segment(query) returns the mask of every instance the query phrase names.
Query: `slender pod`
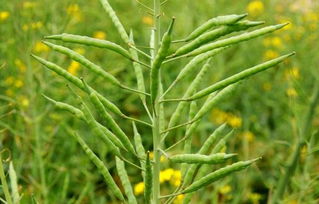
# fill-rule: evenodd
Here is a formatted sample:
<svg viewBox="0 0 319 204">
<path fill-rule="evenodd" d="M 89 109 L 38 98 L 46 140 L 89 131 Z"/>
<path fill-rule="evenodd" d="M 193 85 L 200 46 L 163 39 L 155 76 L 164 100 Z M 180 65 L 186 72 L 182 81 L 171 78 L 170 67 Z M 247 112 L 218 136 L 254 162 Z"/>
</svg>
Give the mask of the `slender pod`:
<svg viewBox="0 0 319 204">
<path fill-rule="evenodd" d="M 72 59 L 78 62 L 99 76 L 103 77 L 105 80 L 113 84 L 114 85 L 124 89 L 127 90 L 138 93 L 147 94 L 144 92 L 140 92 L 142 91 L 132 89 L 124 85 L 119 81 L 112 75 L 109 73 L 105 71 L 99 66 L 95 64 L 80 54 L 70 49 L 63 46 L 57 45 L 44 41 L 42 42 L 54 50 L 59 52 L 68 56 Z"/>
<path fill-rule="evenodd" d="M 212 155 L 213 154 L 217 153 L 221 151 L 224 146 L 225 148 L 226 142 L 227 142 L 229 138 L 233 136 L 235 131 L 233 130 L 231 131 L 227 134 L 227 135 L 220 139 L 216 145 L 214 147 L 212 151 Z"/>
<path fill-rule="evenodd" d="M 130 41 L 126 31 L 122 23 L 121 23 L 114 10 L 109 3 L 108 0 L 100 0 L 100 2 L 102 5 L 104 9 L 107 13 L 111 19 L 122 39 L 125 43 L 129 43 Z"/>
<path fill-rule="evenodd" d="M 13 204 L 18 204 L 21 202 L 19 202 L 21 198 L 20 199 L 18 184 L 16 172 L 13 165 L 13 164 L 12 160 L 9 165 L 9 174 L 11 189 L 12 194 L 12 198 Z"/>
<path fill-rule="evenodd" d="M 225 177 L 235 172 L 242 170 L 246 168 L 256 161 L 260 159 L 261 158 L 259 158 L 251 160 L 237 162 L 233 164 L 217 170 L 211 173 L 204 177 L 199 179 L 194 182 L 189 186 L 185 188 L 182 192 L 183 194 L 188 193 L 194 192 L 195 191 L 212 183 L 213 182 Z"/>
<path fill-rule="evenodd" d="M 217 154 L 208 155 L 210 156 L 199 154 L 182 154 L 176 155 L 169 157 L 169 160 L 175 163 L 179 163 L 198 164 L 218 164 L 226 162 L 228 159 L 232 158 L 237 155 L 235 154 L 231 154 L 219 153 L 215 153 Z"/>
<path fill-rule="evenodd" d="M 107 147 L 110 151 L 111 152 L 115 154 L 115 155 L 120 157 L 121 155 L 119 150 L 108 138 L 103 136 L 104 135 L 102 131 L 97 124 L 96 121 L 93 116 L 89 109 L 83 101 L 82 104 L 82 110 L 84 114 L 86 121 L 87 122 L 89 126 L 91 131 L 96 135 L 102 138 L 104 138 L 104 142 L 106 143 Z"/>
<path fill-rule="evenodd" d="M 47 36 L 46 35 L 45 39 L 60 40 L 64 42 L 80 44 L 84 45 L 91 46 L 108 49 L 113 51 L 131 60 L 133 60 L 129 52 L 122 47 L 121 46 L 109 41 L 93 38 L 86 36 L 76 35 L 64 33 L 62 34 Z"/>
<path fill-rule="evenodd" d="M 37 56 L 33 55 L 30 55 L 33 57 L 42 64 L 49 69 L 53 71 L 67 80 L 79 88 L 84 91 L 87 91 L 84 86 L 82 82 L 79 78 L 74 76 L 65 70 L 61 67 L 53 63 L 43 59 Z M 105 107 L 109 110 L 118 115 L 122 117 L 126 118 L 128 117 L 124 115 L 117 106 L 108 100 L 103 96 L 100 94 L 96 92 L 99 98 Z M 95 91 L 90 87 L 88 88 L 92 91 Z"/>
<path fill-rule="evenodd" d="M 81 120 L 86 121 L 84 114 L 81 110 L 73 106 L 66 103 L 61 102 L 53 100 L 53 99 L 48 97 L 48 96 L 43 95 L 46 99 L 53 103 L 58 109 L 65 110 L 71 113 L 77 118 Z M 105 142 L 107 143 L 107 138 L 104 137 L 106 137 L 114 143 L 117 147 L 126 151 L 128 151 L 124 146 L 120 140 L 109 130 L 101 124 L 96 121 L 95 121 L 96 123 L 103 132 L 104 133 L 102 138 L 101 139 Z"/>
<path fill-rule="evenodd" d="M 134 135 L 134 142 L 136 150 L 137 155 L 140 159 L 140 162 L 142 169 L 145 169 L 145 162 L 146 156 L 145 149 L 143 145 L 141 136 L 137 129 L 137 128 L 134 122 L 132 122 L 133 129 Z M 144 177 L 144 171 L 142 171 L 143 179 Z"/>
<path fill-rule="evenodd" d="M 99 171 L 103 176 L 108 188 L 109 188 L 112 193 L 114 193 L 115 196 L 122 201 L 124 201 L 125 200 L 119 188 L 116 184 L 109 172 L 107 168 L 104 164 L 95 154 L 89 147 L 81 137 L 76 133 L 75 133 L 73 134 L 72 134 L 77 141 L 81 146 L 84 151 L 87 155 L 90 160 L 92 161 Z"/>
<path fill-rule="evenodd" d="M 137 204 L 137 201 L 135 196 L 134 195 L 131 183 L 130 183 L 127 171 L 126 171 L 124 162 L 120 159 L 117 156 L 116 158 L 116 166 L 118 173 L 119 176 L 126 195 L 128 199 L 128 204 Z"/>
<path fill-rule="evenodd" d="M 150 160 L 150 152 L 147 152 L 147 155 L 145 165 L 145 183 L 144 181 L 145 187 L 144 194 L 145 202 L 146 204 L 150 204 L 151 202 L 152 184 L 153 177 L 151 161 Z"/>
<path fill-rule="evenodd" d="M 145 86 L 143 72 L 140 64 L 135 61 L 139 61 L 138 55 L 136 50 L 135 50 L 131 48 L 129 50 L 134 60 L 133 62 L 133 66 L 137 82 L 137 86 L 139 91 L 145 93 Z M 134 38 L 132 30 L 131 29 L 130 36 L 130 44 L 134 46 L 135 46 Z M 146 98 L 144 94 L 139 94 L 140 97 L 143 104 L 146 104 Z"/>
<path fill-rule="evenodd" d="M 188 74 L 198 67 L 200 63 L 201 63 L 220 53 L 224 50 L 228 48 L 229 47 L 225 47 L 217 49 L 216 49 L 200 55 L 194 58 L 181 70 L 176 78 L 165 92 L 163 95 L 166 95 L 176 84 Z"/>
<path fill-rule="evenodd" d="M 209 61 L 207 61 L 196 76 L 187 89 L 183 97 L 184 98 L 190 97 L 195 91 L 198 87 L 203 78 L 207 72 L 208 68 L 210 68 Z M 180 119 L 183 111 L 189 103 L 183 101 L 181 102 L 180 102 L 175 110 L 172 115 L 170 119 L 168 124 L 168 128 L 174 127 Z M 168 133 L 167 132 L 163 138 L 163 142 L 167 136 L 168 136 L 169 132 Z"/>
<path fill-rule="evenodd" d="M 171 34 L 173 29 L 174 21 L 175 23 L 175 18 L 173 18 L 168 30 L 163 36 L 161 45 L 153 62 L 152 65 L 150 77 L 151 81 L 151 98 L 152 102 L 154 102 L 158 94 L 160 81 L 159 82 L 160 69 L 162 64 L 164 60 L 168 54 L 168 51 L 170 47 L 171 43 Z"/>
<path fill-rule="evenodd" d="M 242 31 L 254 26 L 257 26 L 262 24 L 265 22 L 259 21 L 240 21 L 234 24 L 226 25 L 225 25 L 208 32 L 201 35 L 189 43 L 179 48 L 174 54 L 175 57 L 180 56 L 186 54 L 203 45 L 207 43 L 215 40 L 230 33 Z"/>
<path fill-rule="evenodd" d="M 210 29 L 215 26 L 225 25 L 229 24 L 233 24 L 242 19 L 246 17 L 249 14 L 243 14 L 239 15 L 234 14 L 230 15 L 220 16 L 212 18 L 194 30 L 184 41 L 186 41 L 186 42 L 194 39 Z"/>
<path fill-rule="evenodd" d="M 127 136 L 114 120 L 104 107 L 102 103 L 99 99 L 96 93 L 88 91 L 90 99 L 94 106 L 97 110 L 99 114 L 103 119 L 105 124 L 117 135 L 119 139 L 125 147 L 130 153 L 135 154 L 135 151 L 133 146 Z M 84 81 L 82 82 L 85 84 L 86 84 Z"/>
<path fill-rule="evenodd" d="M 264 35 L 275 31 L 282 28 L 288 24 L 289 23 L 284 23 L 286 24 L 282 24 L 274 25 L 266 27 L 249 32 L 245 33 L 232 37 L 214 42 L 211 43 L 203 46 L 193 51 L 186 55 L 187 56 L 189 57 L 198 55 L 205 52 L 218 48 L 227 46 L 239 43 L 245 41 Z"/>
<path fill-rule="evenodd" d="M 223 88 L 235 83 L 246 78 L 265 70 L 266 70 L 280 63 L 286 59 L 287 58 L 295 54 L 294 52 L 277 58 L 266 62 L 245 70 L 241 72 L 229 77 L 210 86 L 198 92 L 192 96 L 188 99 L 186 100 L 195 100 L 205 96 Z"/>
</svg>

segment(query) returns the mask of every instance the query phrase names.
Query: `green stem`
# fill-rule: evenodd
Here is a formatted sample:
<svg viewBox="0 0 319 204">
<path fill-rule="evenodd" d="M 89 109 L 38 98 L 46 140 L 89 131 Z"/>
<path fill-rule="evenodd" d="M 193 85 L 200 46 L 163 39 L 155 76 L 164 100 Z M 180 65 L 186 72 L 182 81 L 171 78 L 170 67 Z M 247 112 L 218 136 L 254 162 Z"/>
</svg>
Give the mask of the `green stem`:
<svg viewBox="0 0 319 204">
<path fill-rule="evenodd" d="M 13 203 L 12 200 L 9 190 L 9 189 L 6 179 L 5 175 L 2 161 L 1 152 L 0 153 L 0 176 L 2 185 L 2 189 L 4 193 L 5 197 L 6 200 L 8 204 L 12 204 Z"/>
<path fill-rule="evenodd" d="M 153 150 L 154 154 L 153 175 L 153 203 L 156 204 L 160 204 L 160 183 L 159 179 L 160 173 L 160 151 L 159 153 L 160 145 L 160 112 L 160 105 L 157 96 L 157 98 L 152 105 L 153 109 Z M 154 21 L 155 27 L 154 46 L 153 44 L 154 50 L 154 55 L 153 61 L 159 49 L 160 39 L 160 4 L 161 6 L 160 0 L 154 0 Z"/>
</svg>

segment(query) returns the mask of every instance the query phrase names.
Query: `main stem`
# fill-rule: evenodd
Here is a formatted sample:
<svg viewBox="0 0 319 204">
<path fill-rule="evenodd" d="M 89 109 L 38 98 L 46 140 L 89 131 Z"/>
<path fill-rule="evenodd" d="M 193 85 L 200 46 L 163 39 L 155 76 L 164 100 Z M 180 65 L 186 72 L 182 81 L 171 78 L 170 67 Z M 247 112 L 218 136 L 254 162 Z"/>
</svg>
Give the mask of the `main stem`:
<svg viewBox="0 0 319 204">
<path fill-rule="evenodd" d="M 160 111 L 160 105 L 157 97 L 154 102 L 153 107 L 153 150 L 154 154 L 153 175 L 153 203 L 156 204 L 160 204 L 160 183 L 159 179 L 160 173 L 160 151 L 159 153 L 160 145 L 160 115 L 159 117 Z M 154 18 L 155 30 L 154 43 L 153 48 L 154 46 L 154 52 L 153 61 L 159 49 L 160 39 L 160 0 L 154 0 Z"/>
</svg>

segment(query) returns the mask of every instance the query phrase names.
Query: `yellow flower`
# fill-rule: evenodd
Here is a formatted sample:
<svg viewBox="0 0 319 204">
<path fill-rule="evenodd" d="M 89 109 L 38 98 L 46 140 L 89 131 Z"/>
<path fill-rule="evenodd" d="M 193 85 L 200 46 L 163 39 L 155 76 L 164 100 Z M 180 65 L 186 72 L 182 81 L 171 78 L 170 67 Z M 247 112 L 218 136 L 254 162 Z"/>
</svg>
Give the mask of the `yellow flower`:
<svg viewBox="0 0 319 204">
<path fill-rule="evenodd" d="M 75 48 L 74 51 L 82 55 L 85 53 L 85 49 L 83 48 Z"/>
<path fill-rule="evenodd" d="M 23 81 L 19 80 L 17 80 L 14 82 L 14 86 L 18 88 L 20 88 L 24 85 Z"/>
<path fill-rule="evenodd" d="M 227 194 L 231 192 L 232 191 L 232 187 L 229 185 L 224 185 L 226 186 L 222 186 L 219 190 L 220 193 L 223 194 Z"/>
<path fill-rule="evenodd" d="M 28 98 L 27 98 L 23 96 L 20 98 L 20 102 L 21 106 L 26 107 L 28 107 L 29 106 L 29 102 Z"/>
<path fill-rule="evenodd" d="M 0 21 L 3 21 L 7 19 L 10 15 L 11 14 L 7 11 L 0 11 Z"/>
<path fill-rule="evenodd" d="M 244 138 L 245 139 L 249 142 L 253 142 L 255 137 L 255 136 L 252 132 L 248 131 L 246 131 L 242 133 L 242 135 Z"/>
<path fill-rule="evenodd" d="M 170 181 L 171 184 L 177 187 L 178 186 L 180 186 L 182 177 L 181 172 L 180 170 L 174 170 L 172 177 Z"/>
<path fill-rule="evenodd" d="M 173 203 L 174 204 L 182 204 L 183 202 L 183 200 L 185 196 L 184 194 L 181 194 L 177 196 Z"/>
<path fill-rule="evenodd" d="M 23 1 L 22 7 L 25 9 L 33 8 L 37 5 L 36 2 L 25 1 L 24 3 Z"/>
<path fill-rule="evenodd" d="M 10 85 L 14 83 L 14 77 L 10 76 L 5 79 L 5 83 L 6 85 Z"/>
<path fill-rule="evenodd" d="M 214 123 L 218 124 L 222 124 L 223 123 L 227 120 L 228 114 L 223 111 L 222 111 L 218 109 L 213 109 L 212 113 L 211 114 L 211 119 Z"/>
<path fill-rule="evenodd" d="M 254 204 L 258 204 L 261 202 L 258 202 L 262 199 L 262 195 L 261 195 L 257 193 L 250 193 L 248 196 L 249 200 Z"/>
<path fill-rule="evenodd" d="M 295 79 L 299 79 L 300 77 L 300 72 L 298 67 L 293 67 L 293 68 L 285 70 L 285 78 L 288 79 L 290 78 Z"/>
<path fill-rule="evenodd" d="M 148 16 L 144 16 L 142 19 L 142 22 L 147 25 L 151 25 L 149 26 L 153 25 L 153 18 L 152 18 Z"/>
<path fill-rule="evenodd" d="M 76 61 L 72 61 L 69 67 L 68 68 L 68 72 L 72 74 L 73 75 L 77 75 L 77 73 L 80 67 L 80 63 Z"/>
<path fill-rule="evenodd" d="M 43 27 L 43 23 L 39 21 L 37 22 L 35 22 L 31 23 L 31 28 L 34 29 L 38 29 L 42 27 Z"/>
<path fill-rule="evenodd" d="M 161 155 L 160 160 L 160 162 L 163 162 L 167 159 L 162 155 Z M 154 159 L 154 153 L 152 152 L 150 152 L 150 156 L 149 154 L 151 160 Z"/>
<path fill-rule="evenodd" d="M 291 200 L 286 203 L 284 204 L 298 204 L 300 203 L 296 200 Z"/>
<path fill-rule="evenodd" d="M 286 90 L 286 94 L 290 97 L 297 97 L 298 95 L 297 91 L 293 88 L 289 88 Z"/>
<path fill-rule="evenodd" d="M 278 52 L 277 52 L 273 50 L 267 50 L 264 54 L 264 59 L 267 60 L 273 59 L 279 57 L 279 56 Z"/>
<path fill-rule="evenodd" d="M 258 0 L 253 0 L 255 1 L 251 1 L 248 5 L 247 8 L 247 12 L 251 15 L 256 17 L 257 16 L 263 13 L 264 9 L 264 5 L 262 1 Z"/>
<path fill-rule="evenodd" d="M 66 10 L 67 10 L 67 14 L 73 17 L 75 17 L 73 18 L 77 21 L 79 21 L 83 18 L 82 17 L 79 5 L 77 4 L 72 4 L 68 6 Z"/>
<path fill-rule="evenodd" d="M 283 47 L 282 40 L 277 36 L 275 37 L 273 37 L 272 40 L 272 45 L 277 48 L 282 48 Z"/>
<path fill-rule="evenodd" d="M 26 70 L 26 65 L 19 59 L 15 59 L 14 64 L 15 62 L 15 65 L 19 68 L 20 72 L 25 72 Z"/>
<path fill-rule="evenodd" d="M 5 91 L 5 95 L 10 96 L 8 97 L 12 97 L 14 95 L 14 91 L 13 93 L 12 89 L 8 89 Z"/>
<path fill-rule="evenodd" d="M 22 30 L 25 31 L 29 30 L 29 26 L 26 24 L 25 23 L 22 27 Z"/>
<path fill-rule="evenodd" d="M 102 31 L 97 31 L 93 33 L 93 37 L 99 39 L 103 40 L 106 39 L 106 33 Z"/>
<path fill-rule="evenodd" d="M 272 84 L 268 82 L 264 83 L 263 83 L 262 87 L 264 91 L 270 91 L 272 88 Z"/>
<path fill-rule="evenodd" d="M 160 183 L 162 183 L 166 181 L 169 181 L 172 177 L 174 173 L 174 169 L 170 168 L 166 169 L 162 171 L 160 171 Z"/>
<path fill-rule="evenodd" d="M 239 117 L 232 114 L 228 114 L 227 123 L 234 128 L 237 128 L 241 126 L 242 124 L 242 119 Z"/>
<path fill-rule="evenodd" d="M 46 52 L 49 51 L 49 48 L 44 44 L 39 41 L 37 42 L 36 43 L 34 47 L 34 51 L 38 53 L 42 52 Z"/>
<path fill-rule="evenodd" d="M 144 182 L 141 182 L 137 183 L 134 187 L 134 193 L 135 195 L 139 195 L 143 193 L 145 188 Z"/>
</svg>

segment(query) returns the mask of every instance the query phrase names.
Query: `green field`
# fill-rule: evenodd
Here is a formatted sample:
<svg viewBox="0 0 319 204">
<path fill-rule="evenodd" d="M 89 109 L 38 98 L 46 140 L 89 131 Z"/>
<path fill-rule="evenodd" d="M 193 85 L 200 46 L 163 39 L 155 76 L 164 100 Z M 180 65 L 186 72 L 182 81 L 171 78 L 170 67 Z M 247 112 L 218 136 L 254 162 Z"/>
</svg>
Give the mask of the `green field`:
<svg viewBox="0 0 319 204">
<path fill-rule="evenodd" d="M 138 0 L 65 0 L 0 0 L 0 179 L 0 202 L 9 204 L 54 203 L 72 204 L 137 203 L 158 203 L 267 204 L 319 204 L 319 83 L 319 2 L 315 0 L 218 0 Z M 236 162 L 250 160 L 261 157 L 249 167 L 235 173 L 234 166 L 229 174 L 203 185 L 196 191 L 190 193 L 186 192 L 202 180 Z M 197 63 L 166 93 L 167 89 L 189 64 L 207 53 L 211 55 Z M 216 16 L 212 23 L 192 39 L 186 40 L 193 31 Z M 237 154 L 228 159 L 214 163 L 207 158 L 211 155 Z M 204 147 L 213 132 L 216 138 L 205 152 Z M 187 176 L 193 167 L 195 171 L 187 184 Z M 107 1 L 115 11 L 111 19 Z M 57 64 L 65 71 L 52 71 Z M 271 25 L 289 23 L 280 29 Z M 63 33 L 78 35 L 74 36 L 54 36 Z M 173 156 L 184 154 L 181 162 Z M 173 122 L 171 117 L 174 113 L 177 120 Z M 184 52 L 179 48 L 191 47 Z M 45 45 L 43 41 L 55 44 Z"/>
</svg>

